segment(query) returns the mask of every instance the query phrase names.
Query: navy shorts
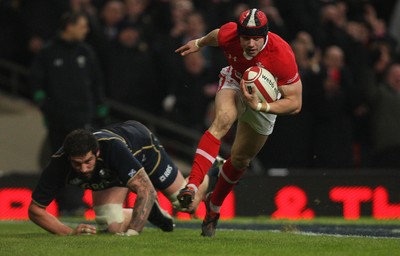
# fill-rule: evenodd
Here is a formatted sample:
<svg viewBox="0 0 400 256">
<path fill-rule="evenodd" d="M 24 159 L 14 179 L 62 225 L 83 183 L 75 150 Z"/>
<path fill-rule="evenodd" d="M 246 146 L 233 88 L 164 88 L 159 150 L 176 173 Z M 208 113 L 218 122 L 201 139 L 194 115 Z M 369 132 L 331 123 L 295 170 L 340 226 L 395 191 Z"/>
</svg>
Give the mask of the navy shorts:
<svg viewBox="0 0 400 256">
<path fill-rule="evenodd" d="M 175 180 L 179 171 L 155 135 L 145 126 L 141 123 L 136 121 L 131 120 L 117 125 L 112 125 L 111 127 L 107 127 L 106 130 L 109 130 L 123 137 L 137 160 L 138 160 L 145 169 L 151 180 L 154 187 L 159 190 L 163 190 L 169 187 Z"/>
<path fill-rule="evenodd" d="M 151 136 L 153 143 L 153 147 L 151 150 L 154 152 L 151 154 L 154 158 L 150 161 L 154 163 L 152 170 L 147 170 L 152 183 L 156 189 L 161 190 L 165 189 L 171 185 L 175 180 L 177 176 L 179 170 L 175 164 L 174 164 L 169 156 L 156 137 L 152 133 Z"/>
</svg>

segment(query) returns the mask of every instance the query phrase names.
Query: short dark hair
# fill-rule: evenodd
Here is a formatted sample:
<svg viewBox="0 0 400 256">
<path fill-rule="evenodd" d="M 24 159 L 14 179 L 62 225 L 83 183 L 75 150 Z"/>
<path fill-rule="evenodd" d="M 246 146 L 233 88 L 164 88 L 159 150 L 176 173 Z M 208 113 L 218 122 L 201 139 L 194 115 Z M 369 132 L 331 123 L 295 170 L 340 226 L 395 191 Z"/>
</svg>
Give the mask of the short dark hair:
<svg viewBox="0 0 400 256">
<path fill-rule="evenodd" d="M 68 157 L 73 156 L 81 156 L 85 155 L 89 152 L 93 152 L 94 155 L 97 152 L 99 148 L 99 144 L 95 136 L 90 131 L 83 129 L 76 129 L 68 134 L 65 139 L 63 145 L 64 151 L 65 153 Z"/>
<path fill-rule="evenodd" d="M 76 24 L 81 17 L 87 17 L 85 13 L 81 12 L 66 12 L 64 13 L 63 13 L 60 19 L 59 25 L 59 29 L 62 31 L 64 31 L 67 27 L 67 26 L 72 24 Z"/>
</svg>

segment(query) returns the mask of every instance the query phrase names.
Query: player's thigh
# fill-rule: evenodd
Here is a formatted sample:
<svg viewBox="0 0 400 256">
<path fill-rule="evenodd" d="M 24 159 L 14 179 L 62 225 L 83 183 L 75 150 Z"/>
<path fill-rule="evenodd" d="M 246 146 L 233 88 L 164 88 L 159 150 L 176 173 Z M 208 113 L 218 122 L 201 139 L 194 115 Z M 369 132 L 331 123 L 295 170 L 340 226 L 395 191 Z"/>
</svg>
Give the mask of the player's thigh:
<svg viewBox="0 0 400 256">
<path fill-rule="evenodd" d="M 112 187 L 105 190 L 97 191 L 92 191 L 93 203 L 94 206 L 100 205 L 111 204 L 121 204 L 124 202 L 129 191 L 128 188 L 124 187 Z"/>
<path fill-rule="evenodd" d="M 226 89 L 222 89 L 216 94 L 215 101 L 215 108 L 218 113 L 218 111 L 222 112 L 236 109 L 237 93 L 238 95 L 239 91 L 233 89 L 227 88 Z"/>
<path fill-rule="evenodd" d="M 234 142 L 232 146 L 231 154 L 233 159 L 239 161 L 251 161 L 258 153 L 262 148 L 267 140 L 268 136 L 266 135 L 262 135 L 258 133 L 248 124 L 244 122 L 238 122 L 236 134 Z"/>
<path fill-rule="evenodd" d="M 162 190 L 161 191 L 164 195 L 168 196 L 173 194 L 180 190 L 181 188 L 185 187 L 186 183 L 187 183 L 181 172 L 178 170 L 177 174 L 174 180 L 169 186 Z"/>
<path fill-rule="evenodd" d="M 154 169 L 149 176 L 152 183 L 156 190 L 163 191 L 169 188 L 174 184 L 177 179 L 178 175 L 180 172 L 179 170 L 165 150 L 162 146 L 155 142 L 155 146 L 157 151 L 158 158 L 157 159 L 157 163 L 155 164 Z"/>
</svg>

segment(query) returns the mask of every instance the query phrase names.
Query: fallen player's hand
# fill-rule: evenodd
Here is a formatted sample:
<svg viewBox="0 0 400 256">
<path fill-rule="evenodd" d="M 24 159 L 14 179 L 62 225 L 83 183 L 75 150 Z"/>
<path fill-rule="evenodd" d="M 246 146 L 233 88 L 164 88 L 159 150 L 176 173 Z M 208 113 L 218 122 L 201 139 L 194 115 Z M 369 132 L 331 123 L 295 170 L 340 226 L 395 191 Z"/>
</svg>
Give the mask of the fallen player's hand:
<svg viewBox="0 0 400 256">
<path fill-rule="evenodd" d="M 126 232 L 122 232 L 116 233 L 116 235 L 121 236 L 135 236 L 139 235 L 139 231 L 138 233 L 137 231 L 132 229 L 128 229 Z"/>
<path fill-rule="evenodd" d="M 96 227 L 92 225 L 86 224 L 80 224 L 73 230 L 72 235 L 89 235 L 96 234 Z"/>
</svg>

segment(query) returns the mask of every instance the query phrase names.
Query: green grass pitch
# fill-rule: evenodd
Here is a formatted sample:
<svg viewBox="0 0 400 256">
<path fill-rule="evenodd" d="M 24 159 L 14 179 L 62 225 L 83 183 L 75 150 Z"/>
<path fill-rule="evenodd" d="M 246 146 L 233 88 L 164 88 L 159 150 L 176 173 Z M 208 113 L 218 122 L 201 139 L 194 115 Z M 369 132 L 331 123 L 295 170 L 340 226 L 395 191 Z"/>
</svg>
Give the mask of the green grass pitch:
<svg viewBox="0 0 400 256">
<path fill-rule="evenodd" d="M 215 238 L 200 237 L 200 220 L 177 222 L 177 228 L 172 233 L 165 233 L 150 226 L 146 227 L 140 236 L 132 237 L 124 237 L 108 234 L 102 234 L 91 236 L 56 236 L 48 233 L 29 221 L 0 221 L 0 256 L 39 255 L 55 255 L 59 256 L 64 255 L 94 256 L 101 255 L 144 255 L 148 256 L 169 255 L 284 255 L 292 256 L 303 255 L 352 255 L 391 256 L 400 255 L 400 238 L 388 238 L 310 234 L 298 233 L 295 228 L 282 231 L 227 230 L 223 229 L 218 230 Z M 265 222 L 265 219 L 236 219 L 229 222 L 250 223 Z M 344 221 L 321 219 L 312 223 L 339 223 Z M 310 223 L 310 221 L 298 222 L 288 222 L 282 226 L 292 227 L 299 223 Z M 373 220 L 353 222 L 362 225 L 375 223 Z M 183 228 L 187 223 L 194 224 L 195 228 Z M 76 225 L 80 219 L 71 221 L 71 226 Z M 398 225 L 399 221 L 388 222 L 388 223 Z"/>
</svg>

